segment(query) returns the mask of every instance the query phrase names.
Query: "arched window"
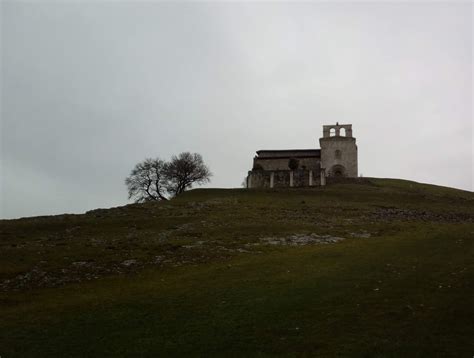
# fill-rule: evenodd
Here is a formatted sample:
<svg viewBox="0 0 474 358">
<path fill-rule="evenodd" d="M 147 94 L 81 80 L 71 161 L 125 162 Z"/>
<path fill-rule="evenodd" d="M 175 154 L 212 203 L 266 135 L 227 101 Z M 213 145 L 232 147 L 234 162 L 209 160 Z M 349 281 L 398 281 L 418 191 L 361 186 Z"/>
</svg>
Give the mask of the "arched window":
<svg viewBox="0 0 474 358">
<path fill-rule="evenodd" d="M 338 135 L 343 136 L 345 137 L 346 136 L 346 132 L 345 128 L 341 128 L 340 130 L 340 134 Z"/>
<path fill-rule="evenodd" d="M 332 137 L 336 135 L 336 131 L 335 128 L 331 128 L 330 131 L 330 137 Z"/>
<path fill-rule="evenodd" d="M 335 158 L 337 159 L 341 159 L 342 155 L 342 152 L 340 150 L 336 150 L 335 153 Z"/>
<path fill-rule="evenodd" d="M 334 165 L 331 169 L 329 173 L 329 176 L 334 177 L 344 177 L 346 176 L 345 172 L 346 173 L 344 166 L 340 165 Z"/>
</svg>

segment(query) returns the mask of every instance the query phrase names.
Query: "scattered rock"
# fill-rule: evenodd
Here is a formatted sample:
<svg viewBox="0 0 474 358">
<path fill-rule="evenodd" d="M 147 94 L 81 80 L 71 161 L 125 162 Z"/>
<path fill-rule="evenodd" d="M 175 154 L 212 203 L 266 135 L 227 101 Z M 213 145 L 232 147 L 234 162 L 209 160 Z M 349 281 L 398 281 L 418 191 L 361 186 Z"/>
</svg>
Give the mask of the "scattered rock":
<svg viewBox="0 0 474 358">
<path fill-rule="evenodd" d="M 76 267 L 84 267 L 91 266 L 92 263 L 91 262 L 83 261 L 76 261 L 78 262 L 73 262 L 72 265 Z"/>
<path fill-rule="evenodd" d="M 162 262 L 163 262 L 163 261 L 165 257 L 160 255 L 156 256 L 155 255 L 153 262 L 154 264 L 158 264 Z"/>
<path fill-rule="evenodd" d="M 323 244 L 336 243 L 340 241 L 345 240 L 345 238 L 332 236 L 328 235 L 318 235 L 314 233 L 309 235 L 297 234 L 286 237 L 269 237 L 260 239 L 264 244 L 273 245 L 282 245 L 297 246 L 313 244 Z"/>
<path fill-rule="evenodd" d="M 405 209 L 401 209 L 393 207 L 386 207 L 378 209 L 372 213 L 372 218 L 376 220 L 400 220 L 413 221 L 411 220 L 428 221 L 459 222 L 474 222 L 474 217 L 467 213 L 463 213 L 445 212 L 441 213 L 431 212 L 423 210 Z"/>
<path fill-rule="evenodd" d="M 126 260 L 121 263 L 121 265 L 128 267 L 133 266 L 131 265 L 135 265 L 137 264 L 137 260 L 131 259 L 127 260 Z"/>
<path fill-rule="evenodd" d="M 351 237 L 358 238 L 370 238 L 371 236 L 371 234 L 367 232 L 363 232 L 359 233 L 350 233 Z"/>
</svg>

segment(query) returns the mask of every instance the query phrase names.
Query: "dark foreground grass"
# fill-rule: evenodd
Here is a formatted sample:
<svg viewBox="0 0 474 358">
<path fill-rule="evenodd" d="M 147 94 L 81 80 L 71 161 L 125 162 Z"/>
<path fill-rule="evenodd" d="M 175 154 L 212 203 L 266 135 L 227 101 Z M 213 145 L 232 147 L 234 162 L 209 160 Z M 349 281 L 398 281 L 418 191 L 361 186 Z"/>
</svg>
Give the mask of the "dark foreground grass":
<svg viewBox="0 0 474 358">
<path fill-rule="evenodd" d="M 202 240 L 211 238 L 227 249 L 236 247 L 236 237 L 244 237 L 247 243 L 267 232 L 281 235 L 310 230 L 342 235 L 362 229 L 373 234 L 368 238 L 349 238 L 336 244 L 295 247 L 270 247 L 256 246 L 258 250 L 232 252 L 228 257 L 210 256 L 201 262 L 180 265 L 146 266 L 134 273 L 112 274 L 89 282 L 71 283 L 59 287 L 12 290 L 1 293 L 0 356 L 5 357 L 167 356 L 254 356 L 457 357 L 471 357 L 474 353 L 474 223 L 456 221 L 456 216 L 440 214 L 459 213 L 462 219 L 473 213 L 472 194 L 433 187 L 417 187 L 414 183 L 375 181 L 371 187 L 335 186 L 320 192 L 240 192 L 226 191 L 195 191 L 176 201 L 168 214 L 182 212 L 184 203 L 217 200 L 224 202 L 216 213 L 212 206 L 204 208 L 207 222 L 219 222 L 225 217 L 238 221 L 225 226 L 195 226 L 192 233 Z M 416 216 L 413 220 L 370 215 L 382 207 L 404 209 Z M 185 231 L 177 231 L 165 240 L 189 241 L 196 239 Z M 195 222 L 201 211 L 185 215 L 185 222 Z M 262 210 L 268 214 L 261 219 L 269 226 L 263 227 L 255 220 Z M 328 218 L 319 209 L 325 206 L 331 214 Z M 15 233 L 14 223 L 8 222 L 8 232 Z M 9 270 L 16 270 L 11 259 Z M 425 214 L 417 216 L 422 209 Z"/>
</svg>

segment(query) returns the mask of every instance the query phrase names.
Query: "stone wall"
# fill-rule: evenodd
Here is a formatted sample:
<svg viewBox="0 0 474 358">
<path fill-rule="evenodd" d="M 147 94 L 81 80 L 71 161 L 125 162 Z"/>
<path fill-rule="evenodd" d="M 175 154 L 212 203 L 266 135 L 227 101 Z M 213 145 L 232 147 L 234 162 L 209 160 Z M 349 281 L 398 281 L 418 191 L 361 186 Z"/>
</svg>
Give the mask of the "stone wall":
<svg viewBox="0 0 474 358">
<path fill-rule="evenodd" d="M 294 171 L 293 172 L 293 186 L 298 187 L 309 186 L 309 171 L 307 170 L 296 170 Z"/>
<path fill-rule="evenodd" d="M 357 177 L 358 173 L 357 152 L 356 139 L 352 137 L 334 136 L 332 137 L 326 137 L 320 138 L 321 152 L 321 167 L 326 169 L 327 176 L 336 176 L 336 171 L 342 171 L 342 176 L 349 177 Z"/>
<path fill-rule="evenodd" d="M 259 170 L 253 170 L 248 172 L 247 181 L 247 188 L 270 188 L 271 171 Z"/>
<path fill-rule="evenodd" d="M 258 157 L 254 157 L 254 169 L 258 164 L 264 170 L 269 170 L 273 171 L 282 170 L 289 170 L 288 164 L 290 158 L 268 158 L 262 159 Z M 315 170 L 319 170 L 320 166 L 320 159 L 315 157 L 308 158 L 296 158 L 299 162 L 299 169 Z"/>
<path fill-rule="evenodd" d="M 310 170 L 305 170 L 301 169 L 293 171 L 289 170 L 277 170 L 273 171 L 263 170 L 253 170 L 248 172 L 247 185 L 250 188 L 276 188 L 299 187 L 317 186 L 321 185 L 320 170 L 319 169 L 314 171 Z"/>
<path fill-rule="evenodd" d="M 273 187 L 278 188 L 286 187 L 290 187 L 290 171 L 288 170 L 281 170 L 277 171 L 274 171 L 273 174 L 274 178 Z"/>
</svg>

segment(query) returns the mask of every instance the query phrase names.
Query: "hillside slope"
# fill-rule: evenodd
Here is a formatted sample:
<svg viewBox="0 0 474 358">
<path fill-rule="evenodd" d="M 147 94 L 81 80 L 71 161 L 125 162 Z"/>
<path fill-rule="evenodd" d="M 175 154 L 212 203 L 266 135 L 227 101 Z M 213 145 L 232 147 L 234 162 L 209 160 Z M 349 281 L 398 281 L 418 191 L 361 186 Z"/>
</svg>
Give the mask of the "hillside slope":
<svg viewBox="0 0 474 358">
<path fill-rule="evenodd" d="M 400 180 L 366 179 L 357 184 L 340 184 L 319 188 L 266 191 L 209 189 L 193 190 L 172 201 L 95 210 L 82 215 L 65 215 L 1 221 L 0 282 L 0 354 L 5 357 L 42 356 L 283 356 L 471 356 L 474 351 L 474 282 L 474 193 Z"/>
</svg>

